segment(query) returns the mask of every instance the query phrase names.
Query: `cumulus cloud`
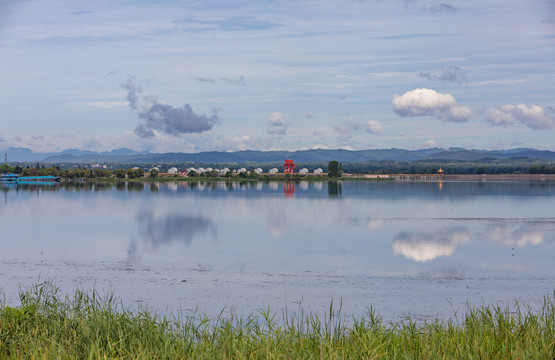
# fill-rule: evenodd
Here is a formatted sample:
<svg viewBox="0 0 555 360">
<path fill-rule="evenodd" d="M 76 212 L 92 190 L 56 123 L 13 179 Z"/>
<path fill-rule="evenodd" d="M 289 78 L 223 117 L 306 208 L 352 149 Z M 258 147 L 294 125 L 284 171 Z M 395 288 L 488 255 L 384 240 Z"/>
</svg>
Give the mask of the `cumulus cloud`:
<svg viewBox="0 0 555 360">
<path fill-rule="evenodd" d="M 376 121 L 370 120 L 366 123 L 365 127 L 365 131 L 368 133 L 376 134 L 380 134 L 384 133 L 385 130 L 382 124 Z"/>
<path fill-rule="evenodd" d="M 287 131 L 287 126 L 284 120 L 284 118 L 283 114 L 278 112 L 273 112 L 270 116 L 268 120 L 267 133 L 271 134 L 272 135 L 285 135 Z"/>
<path fill-rule="evenodd" d="M 524 104 L 518 104 L 516 105 L 506 105 L 485 110 L 484 113 L 486 120 L 490 125 L 507 127 L 506 126 L 511 125 L 518 121 L 528 127 L 534 129 L 550 129 L 555 126 L 555 112 L 552 108 L 535 105 L 528 106 Z"/>
<path fill-rule="evenodd" d="M 402 95 L 394 95 L 392 102 L 394 112 L 401 116 L 433 116 L 443 121 L 452 122 L 465 122 L 469 120 L 472 114 L 471 108 L 459 106 L 455 99 L 452 95 L 440 93 L 430 89 L 423 88 L 419 88 L 407 92 Z"/>
<path fill-rule="evenodd" d="M 157 131 L 174 136 L 190 133 L 201 133 L 212 129 L 214 125 L 219 119 L 216 110 L 209 116 L 202 114 L 196 114 L 188 104 L 177 108 L 170 105 L 160 104 L 155 97 L 144 95 L 141 88 L 133 82 L 133 78 L 128 78 L 126 82 L 119 85 L 128 91 L 127 100 L 132 111 L 138 110 L 138 116 L 141 122 L 135 129 L 135 134 L 140 137 L 146 139 L 154 137 Z"/>
<path fill-rule="evenodd" d="M 370 120 L 366 122 L 360 122 L 346 121 L 338 125 L 335 125 L 334 128 L 340 135 L 349 135 L 353 132 L 365 132 L 378 135 L 385 132 L 383 125 L 376 121 Z"/>
<path fill-rule="evenodd" d="M 190 105 L 186 104 L 178 109 L 170 105 L 155 103 L 148 111 L 140 113 L 139 116 L 144 122 L 144 128 L 151 130 L 159 130 L 167 134 L 177 136 L 184 133 L 200 133 L 212 129 L 213 125 L 218 119 L 216 113 L 209 117 L 205 115 L 199 115 L 194 113 Z"/>
<path fill-rule="evenodd" d="M 468 81 L 464 73 L 460 67 L 454 66 L 449 66 L 439 71 L 431 72 L 432 71 L 424 72 L 420 72 L 418 76 L 434 81 L 441 81 L 462 83 Z"/>
<path fill-rule="evenodd" d="M 396 235 L 393 240 L 393 250 L 394 254 L 401 254 L 410 259 L 420 262 L 427 262 L 441 256 L 447 256 L 451 255 L 459 244 L 468 242 L 471 238 L 471 232 L 465 227 L 450 227 L 452 228 L 440 229 L 434 233 L 414 232 L 410 233 L 402 232 Z"/>
</svg>

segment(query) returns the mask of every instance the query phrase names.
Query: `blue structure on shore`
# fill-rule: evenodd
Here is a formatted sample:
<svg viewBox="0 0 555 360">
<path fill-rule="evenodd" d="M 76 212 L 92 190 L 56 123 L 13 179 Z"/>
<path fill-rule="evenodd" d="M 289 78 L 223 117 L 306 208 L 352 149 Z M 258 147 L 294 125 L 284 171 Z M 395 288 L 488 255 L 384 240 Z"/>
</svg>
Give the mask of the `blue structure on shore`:
<svg viewBox="0 0 555 360">
<path fill-rule="evenodd" d="M 1 174 L 0 179 L 0 181 L 5 182 L 5 181 L 10 182 L 29 182 L 33 181 L 42 182 L 51 182 L 60 181 L 60 177 L 52 176 L 20 176 L 17 174 L 10 173 L 12 174 Z"/>
</svg>

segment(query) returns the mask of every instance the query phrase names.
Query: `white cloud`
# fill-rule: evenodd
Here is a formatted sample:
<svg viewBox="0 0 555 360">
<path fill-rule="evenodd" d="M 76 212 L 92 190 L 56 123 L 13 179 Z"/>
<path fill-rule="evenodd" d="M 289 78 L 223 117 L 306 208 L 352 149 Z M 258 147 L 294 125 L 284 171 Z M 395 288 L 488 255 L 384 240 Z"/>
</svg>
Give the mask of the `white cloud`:
<svg viewBox="0 0 555 360">
<path fill-rule="evenodd" d="M 430 139 L 422 144 L 421 149 L 426 149 L 435 148 L 439 147 L 439 143 L 437 141 L 433 140 Z"/>
<path fill-rule="evenodd" d="M 339 134 L 344 135 L 349 135 L 353 132 L 361 131 L 365 131 L 367 133 L 379 135 L 385 132 L 383 125 L 379 122 L 370 120 L 367 122 L 360 122 L 346 121 L 340 124 L 333 127 Z"/>
<path fill-rule="evenodd" d="M 287 126 L 284 119 L 284 115 L 283 114 L 278 112 L 275 112 L 270 114 L 270 116 L 268 120 L 267 133 L 271 134 L 272 135 L 285 135 L 287 131 Z"/>
<path fill-rule="evenodd" d="M 484 115 L 485 113 L 486 120 L 490 125 L 501 126 L 506 126 L 511 125 L 515 123 L 515 118 L 507 111 L 500 108 L 492 108 L 485 110 Z"/>
<path fill-rule="evenodd" d="M 443 121 L 454 122 L 465 122 L 469 120 L 472 114 L 471 108 L 459 106 L 455 99 L 452 95 L 440 93 L 431 89 L 419 88 L 400 95 L 394 95 L 392 102 L 394 112 L 401 116 L 433 116 Z"/>
<path fill-rule="evenodd" d="M 366 132 L 368 133 L 377 134 L 381 134 L 385 132 L 385 130 L 382 124 L 376 121 L 370 120 L 366 123 Z"/>
<path fill-rule="evenodd" d="M 518 121 L 530 128 L 535 129 L 550 129 L 555 126 L 555 115 L 552 108 L 546 108 L 536 105 L 527 106 L 527 105 L 521 103 L 516 105 L 506 105 L 499 107 L 491 108 L 484 111 L 486 120 L 490 125 L 499 126 L 506 126 L 511 125 Z"/>
</svg>

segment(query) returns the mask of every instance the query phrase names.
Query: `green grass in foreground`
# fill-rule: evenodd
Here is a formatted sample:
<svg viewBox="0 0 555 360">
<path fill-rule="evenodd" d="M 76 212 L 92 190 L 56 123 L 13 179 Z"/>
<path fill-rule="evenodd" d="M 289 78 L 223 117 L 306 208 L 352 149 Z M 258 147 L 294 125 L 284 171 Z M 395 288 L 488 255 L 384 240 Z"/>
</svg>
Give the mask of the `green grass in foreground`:
<svg viewBox="0 0 555 360">
<path fill-rule="evenodd" d="M 95 291 L 85 292 L 79 290 L 72 296 L 64 296 L 50 283 L 42 283 L 20 292 L 21 305 L 17 307 L 0 306 L 0 358 L 63 359 L 283 359 L 555 359 L 555 298 L 546 298 L 542 309 L 536 313 L 517 303 L 511 310 L 498 307 L 480 307 L 469 310 L 461 323 L 436 321 L 417 323 L 409 321 L 397 324 L 385 324 L 371 309 L 362 319 L 354 319 L 352 325 L 346 326 L 344 318 L 330 306 L 330 310 L 323 320 L 312 314 L 289 314 L 286 309 L 278 316 L 269 312 L 261 312 L 248 318 L 214 319 L 194 314 L 189 317 L 174 319 L 156 317 L 148 312 L 126 310 L 110 295 L 102 297 Z"/>
</svg>

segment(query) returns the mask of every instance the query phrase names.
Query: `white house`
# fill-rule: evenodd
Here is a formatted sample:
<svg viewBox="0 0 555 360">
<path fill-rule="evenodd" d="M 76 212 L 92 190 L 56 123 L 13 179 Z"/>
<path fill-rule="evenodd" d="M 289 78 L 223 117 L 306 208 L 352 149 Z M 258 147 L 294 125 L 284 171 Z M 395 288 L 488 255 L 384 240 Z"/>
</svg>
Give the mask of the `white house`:
<svg viewBox="0 0 555 360">
<path fill-rule="evenodd" d="M 320 168 L 316 168 L 318 169 L 315 169 L 313 173 L 316 174 L 322 174 L 323 172 L 324 171 Z"/>
</svg>

